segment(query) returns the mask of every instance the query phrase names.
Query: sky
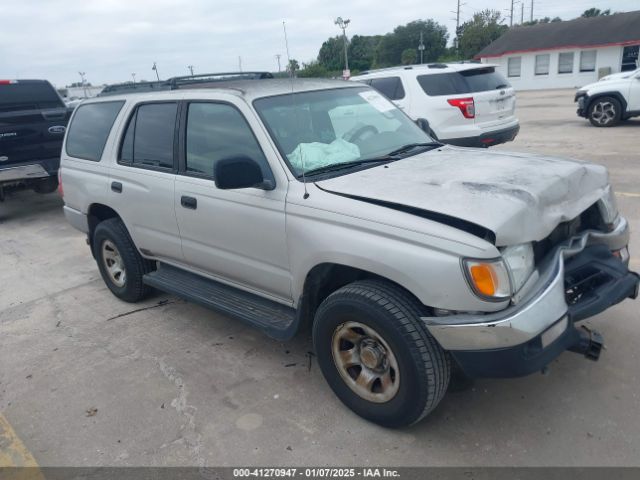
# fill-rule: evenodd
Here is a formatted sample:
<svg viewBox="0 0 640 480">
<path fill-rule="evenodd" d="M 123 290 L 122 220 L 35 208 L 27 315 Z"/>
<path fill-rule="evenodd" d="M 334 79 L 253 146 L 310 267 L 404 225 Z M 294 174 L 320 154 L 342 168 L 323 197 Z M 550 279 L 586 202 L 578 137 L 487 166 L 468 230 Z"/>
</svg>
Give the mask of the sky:
<svg viewBox="0 0 640 480">
<path fill-rule="evenodd" d="M 431 18 L 448 27 L 450 35 L 455 29 L 456 0 L 401 0 L 373 2 L 369 0 L 230 0 L 17 0 L 0 0 L 0 78 L 46 78 L 59 88 L 80 80 L 79 71 L 86 72 L 86 80 L 94 85 L 130 81 L 134 72 L 136 80 L 155 80 L 155 73 L 151 69 L 155 61 L 161 78 L 188 74 L 187 65 L 193 65 L 195 73 L 238 71 L 240 57 L 243 70 L 277 70 L 276 54 L 280 54 L 283 69 L 287 58 L 282 23 L 286 22 L 290 57 L 302 62 L 313 60 L 324 40 L 341 32 L 333 21 L 338 16 L 352 20 L 346 34 L 372 35 L 388 33 L 396 26 L 413 20 Z M 640 10 L 640 0 L 534 0 L 534 18 L 551 17 L 574 18 L 590 7 L 623 11 Z M 476 12 L 486 8 L 501 10 L 508 19 L 511 0 L 464 0 L 461 9 L 461 22 L 468 20 Z M 521 3 L 517 1 L 514 8 L 514 24 L 520 21 Z M 523 0 L 525 21 L 530 17 L 531 0 Z"/>
</svg>

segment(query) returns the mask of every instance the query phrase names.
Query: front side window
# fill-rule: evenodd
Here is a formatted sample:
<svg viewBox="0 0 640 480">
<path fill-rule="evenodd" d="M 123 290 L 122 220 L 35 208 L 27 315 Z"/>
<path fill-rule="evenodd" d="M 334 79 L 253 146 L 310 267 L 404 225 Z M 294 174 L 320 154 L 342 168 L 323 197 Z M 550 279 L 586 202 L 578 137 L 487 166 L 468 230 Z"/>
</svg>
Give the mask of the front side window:
<svg viewBox="0 0 640 480">
<path fill-rule="evenodd" d="M 120 159 L 121 163 L 144 167 L 152 167 L 174 169 L 174 138 L 177 107 L 177 103 L 142 104 L 138 107 L 129 122 L 121 148 Z"/>
<path fill-rule="evenodd" d="M 521 75 L 521 57 L 512 57 L 508 58 L 508 77 L 520 77 Z"/>
<path fill-rule="evenodd" d="M 69 129 L 66 142 L 66 151 L 68 156 L 72 157 L 95 161 L 100 161 L 108 137 L 114 122 L 124 103 L 122 100 L 117 102 L 104 102 L 87 104 L 78 106 Z"/>
<path fill-rule="evenodd" d="M 580 72 L 591 72 L 595 71 L 597 50 L 590 50 L 588 51 L 582 51 L 580 54 Z"/>
<path fill-rule="evenodd" d="M 409 144 L 432 142 L 431 138 L 387 99 L 375 90 L 366 87 L 323 90 L 282 95 L 258 99 L 254 103 L 255 107 L 293 173 L 299 177 L 302 173 L 333 165 L 363 162 L 377 158 Z"/>
<path fill-rule="evenodd" d="M 195 174 L 213 177 L 215 164 L 222 159 L 245 157 L 255 160 L 262 167 L 264 179 L 272 177 L 267 161 L 249 125 L 241 113 L 231 105 L 219 103 L 203 103 L 189 103 L 187 116 L 186 139 L 186 171 Z"/>
<path fill-rule="evenodd" d="M 405 97 L 405 92 L 400 77 L 387 77 L 385 78 L 375 78 L 370 80 L 369 84 L 384 95 L 391 100 L 398 100 Z"/>
<path fill-rule="evenodd" d="M 564 53 L 560 53 L 558 59 L 558 73 L 560 74 L 569 73 L 573 73 L 574 53 L 572 52 L 566 52 Z"/>
<path fill-rule="evenodd" d="M 621 67 L 621 71 L 632 71 L 640 67 L 639 58 L 640 45 L 634 45 L 630 46 L 625 46 L 623 49 L 623 53 Z"/>
</svg>

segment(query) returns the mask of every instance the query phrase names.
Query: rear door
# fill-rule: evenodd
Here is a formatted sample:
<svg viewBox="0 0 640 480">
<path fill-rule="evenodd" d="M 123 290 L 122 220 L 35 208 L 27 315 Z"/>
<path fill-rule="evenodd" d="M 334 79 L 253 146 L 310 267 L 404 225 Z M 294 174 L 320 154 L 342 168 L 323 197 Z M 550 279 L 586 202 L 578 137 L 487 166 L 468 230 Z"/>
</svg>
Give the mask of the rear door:
<svg viewBox="0 0 640 480">
<path fill-rule="evenodd" d="M 17 164 L 29 163 L 47 159 L 59 159 L 65 131 L 71 112 L 64 104 L 59 96 L 49 82 L 40 80 L 0 80 L 0 168 L 13 166 Z"/>
<path fill-rule="evenodd" d="M 176 135 L 179 101 L 140 102 L 129 114 L 125 128 L 118 141 L 117 158 L 111 169 L 109 181 L 109 204 L 120 214 L 136 245 L 143 254 L 174 263 L 181 263 L 183 258 L 174 205 L 175 173 L 178 167 L 175 153 L 177 137 Z"/>
<path fill-rule="evenodd" d="M 513 119 L 515 112 L 515 94 L 514 90 L 506 79 L 499 72 L 495 71 L 495 67 L 483 67 L 481 68 L 475 68 L 458 72 L 458 74 L 464 78 L 470 96 L 474 97 L 475 111 L 475 123 L 482 128 L 491 126 L 496 124 L 505 123 Z"/>
</svg>

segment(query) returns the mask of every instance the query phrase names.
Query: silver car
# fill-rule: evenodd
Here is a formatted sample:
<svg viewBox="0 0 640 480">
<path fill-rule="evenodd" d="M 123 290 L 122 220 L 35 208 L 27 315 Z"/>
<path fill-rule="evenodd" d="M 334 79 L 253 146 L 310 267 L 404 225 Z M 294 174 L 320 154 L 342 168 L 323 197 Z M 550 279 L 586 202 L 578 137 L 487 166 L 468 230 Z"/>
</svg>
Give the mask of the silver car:
<svg viewBox="0 0 640 480">
<path fill-rule="evenodd" d="M 580 327 L 578 322 L 638 293 L 638 275 L 628 270 L 629 223 L 618 212 L 606 170 L 601 166 L 549 157 L 446 146 L 435 141 L 387 99 L 366 85 L 339 81 L 260 79 L 218 82 L 176 82 L 164 91 L 109 96 L 85 101 L 74 112 L 63 148 L 61 177 L 67 221 L 85 234 L 106 285 L 121 300 L 135 303 L 157 288 L 247 322 L 277 340 L 288 340 L 301 330 L 311 329 L 320 369 L 337 396 L 358 415 L 384 426 L 399 427 L 415 423 L 434 409 L 445 395 L 452 373 L 469 377 L 515 377 L 539 371 L 567 349 L 597 360 L 603 341 L 596 332 Z"/>
</svg>

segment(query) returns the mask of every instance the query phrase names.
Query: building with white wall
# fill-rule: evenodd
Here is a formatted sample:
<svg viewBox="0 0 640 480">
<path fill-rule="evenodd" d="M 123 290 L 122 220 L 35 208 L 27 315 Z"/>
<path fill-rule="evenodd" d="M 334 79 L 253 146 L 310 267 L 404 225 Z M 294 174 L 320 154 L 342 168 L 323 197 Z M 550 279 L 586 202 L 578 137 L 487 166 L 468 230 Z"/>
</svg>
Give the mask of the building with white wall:
<svg viewBox="0 0 640 480">
<path fill-rule="evenodd" d="M 569 21 L 514 27 L 482 50 L 476 57 L 484 63 L 498 64 L 497 69 L 506 77 L 516 90 L 567 88 L 576 88 L 596 81 L 604 75 L 637 68 L 640 48 L 640 11 L 588 18 L 580 18 Z"/>
</svg>

